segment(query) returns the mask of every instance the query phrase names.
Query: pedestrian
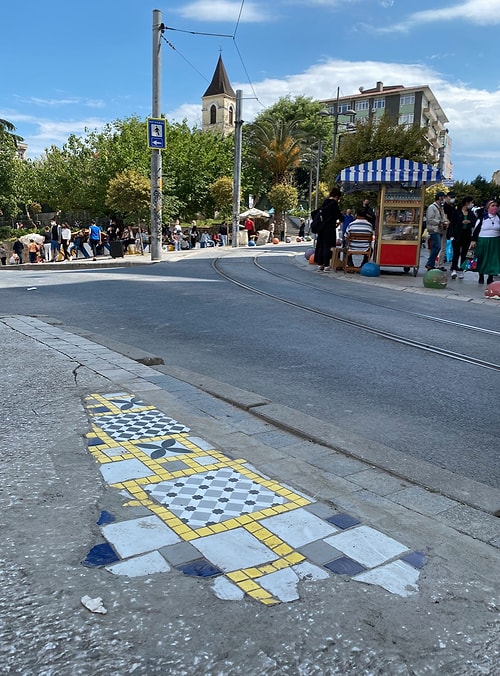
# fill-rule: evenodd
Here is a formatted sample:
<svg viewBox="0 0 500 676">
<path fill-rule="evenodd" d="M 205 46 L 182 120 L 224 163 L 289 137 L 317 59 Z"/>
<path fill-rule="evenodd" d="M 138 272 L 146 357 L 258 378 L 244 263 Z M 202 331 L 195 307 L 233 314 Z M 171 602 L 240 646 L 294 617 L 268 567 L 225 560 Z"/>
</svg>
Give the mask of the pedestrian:
<svg viewBox="0 0 500 676">
<path fill-rule="evenodd" d="M 448 222 L 443 207 L 445 195 L 444 191 L 437 191 L 434 202 L 430 204 L 426 211 L 426 225 L 429 236 L 431 248 L 429 257 L 425 266 L 427 270 L 435 269 L 436 261 L 441 249 L 442 237 L 445 232 Z M 439 266 L 439 269 L 446 271 L 445 266 Z"/>
<path fill-rule="evenodd" d="M 302 238 L 305 236 L 305 220 L 306 219 L 302 218 L 300 219 L 300 223 L 298 235 L 301 239 Z"/>
<path fill-rule="evenodd" d="M 31 263 L 36 263 L 37 261 L 38 253 L 40 249 L 40 246 L 36 243 L 34 239 L 29 239 L 28 249 L 29 261 Z"/>
<path fill-rule="evenodd" d="M 342 220 L 342 216 L 339 205 L 342 194 L 339 188 L 335 187 L 330 190 L 329 196 L 324 201 L 321 206 L 322 218 L 322 226 L 320 231 L 317 236 L 314 259 L 318 266 L 318 272 L 328 271 L 331 269 L 330 264 L 332 253 L 332 248 L 336 246 L 336 234 L 338 225 Z"/>
<path fill-rule="evenodd" d="M 363 206 L 366 210 L 366 218 L 375 230 L 376 219 L 376 215 L 373 209 L 370 205 L 369 199 L 365 198 L 362 203 L 362 208 Z"/>
<path fill-rule="evenodd" d="M 93 256 L 93 260 L 96 261 L 97 248 L 101 243 L 102 239 L 101 234 L 101 230 L 97 224 L 95 220 L 92 220 L 89 229 L 89 243 L 92 249 Z"/>
<path fill-rule="evenodd" d="M 451 265 L 451 279 L 455 279 L 458 273 L 458 279 L 463 279 L 464 275 L 461 266 L 466 260 L 472 237 L 472 233 L 476 220 L 473 210 L 474 203 L 472 197 L 466 195 L 462 200 L 453 222 L 449 228 L 451 243 L 452 241 L 453 255 Z"/>
<path fill-rule="evenodd" d="M 457 210 L 455 206 L 456 197 L 454 192 L 448 192 L 445 196 L 443 204 L 443 210 L 448 221 L 448 224 L 443 235 L 441 242 L 441 247 L 438 258 L 438 267 L 442 269 L 447 259 L 447 244 L 451 237 L 451 233 L 457 213 Z"/>
<path fill-rule="evenodd" d="M 44 237 L 43 246 L 44 258 L 45 262 L 50 262 L 51 256 L 51 231 L 49 226 L 46 226 L 44 230 L 43 237 Z"/>
<path fill-rule="evenodd" d="M 15 255 L 16 255 L 18 260 L 19 265 L 23 263 L 23 254 L 24 246 L 20 239 L 18 238 L 14 241 L 13 247 L 13 251 Z"/>
<path fill-rule="evenodd" d="M 58 259 L 60 250 L 61 242 L 61 228 L 53 218 L 52 218 L 50 222 L 51 240 L 51 262 L 56 262 Z"/>
<path fill-rule="evenodd" d="M 87 240 L 87 234 L 85 229 L 80 229 L 75 236 L 74 241 L 74 251 L 75 259 L 78 259 L 78 254 L 80 251 L 85 259 L 90 257 L 84 245 Z"/>
<path fill-rule="evenodd" d="M 71 238 L 71 230 L 68 223 L 64 221 L 61 227 L 61 239 L 63 254 L 63 260 L 71 260 L 69 252 L 69 245 Z"/>
<path fill-rule="evenodd" d="M 500 275 L 500 219 L 498 215 L 498 204 L 496 200 L 489 200 L 486 205 L 484 212 L 478 220 L 473 232 L 471 246 L 475 251 L 477 258 L 477 272 L 479 273 L 478 284 L 484 284 L 484 275 L 487 274 L 487 284 L 494 282 L 494 275 Z"/>
<path fill-rule="evenodd" d="M 192 249 L 196 248 L 196 244 L 198 240 L 199 236 L 199 233 L 197 227 L 196 221 L 193 220 L 191 223 L 190 238 L 190 245 L 191 249 Z"/>
<path fill-rule="evenodd" d="M 1 264 L 2 266 L 6 266 L 7 256 L 7 252 L 3 244 L 4 243 L 0 243 L 0 258 Z"/>
<path fill-rule="evenodd" d="M 226 222 L 225 221 L 220 225 L 219 229 L 219 233 L 221 238 L 221 246 L 226 246 L 228 241 L 228 226 Z"/>
</svg>

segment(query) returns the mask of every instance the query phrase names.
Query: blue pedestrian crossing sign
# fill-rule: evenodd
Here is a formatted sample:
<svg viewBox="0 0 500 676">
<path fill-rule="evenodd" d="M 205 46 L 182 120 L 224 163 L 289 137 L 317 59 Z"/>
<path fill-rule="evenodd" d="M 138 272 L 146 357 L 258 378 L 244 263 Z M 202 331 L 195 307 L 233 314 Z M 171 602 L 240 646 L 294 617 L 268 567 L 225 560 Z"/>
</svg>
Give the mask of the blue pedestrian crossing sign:
<svg viewBox="0 0 500 676">
<path fill-rule="evenodd" d="M 166 127 L 165 123 L 165 119 L 157 118 L 147 118 L 148 128 L 148 148 L 153 149 L 165 149 L 166 145 L 165 138 Z"/>
</svg>

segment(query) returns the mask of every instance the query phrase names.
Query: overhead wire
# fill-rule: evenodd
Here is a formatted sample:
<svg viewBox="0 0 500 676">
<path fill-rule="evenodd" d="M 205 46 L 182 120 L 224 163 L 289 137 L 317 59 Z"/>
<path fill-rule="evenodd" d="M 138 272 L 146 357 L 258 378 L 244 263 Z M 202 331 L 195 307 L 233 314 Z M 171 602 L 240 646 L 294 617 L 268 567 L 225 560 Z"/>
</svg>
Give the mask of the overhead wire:
<svg viewBox="0 0 500 676">
<path fill-rule="evenodd" d="M 240 6 L 233 34 L 222 34 L 197 31 L 193 31 L 171 27 L 165 25 L 163 29 L 167 30 L 194 35 L 228 38 L 232 39 L 236 52 L 237 53 L 253 94 L 253 98 L 263 107 L 266 107 L 260 100 L 257 95 L 253 84 L 236 41 L 236 34 L 238 30 L 244 6 L 245 0 L 241 0 Z M 162 36 L 168 46 L 178 54 L 204 79 L 209 83 L 209 79 L 200 72 L 174 45 L 163 36 Z"/>
</svg>

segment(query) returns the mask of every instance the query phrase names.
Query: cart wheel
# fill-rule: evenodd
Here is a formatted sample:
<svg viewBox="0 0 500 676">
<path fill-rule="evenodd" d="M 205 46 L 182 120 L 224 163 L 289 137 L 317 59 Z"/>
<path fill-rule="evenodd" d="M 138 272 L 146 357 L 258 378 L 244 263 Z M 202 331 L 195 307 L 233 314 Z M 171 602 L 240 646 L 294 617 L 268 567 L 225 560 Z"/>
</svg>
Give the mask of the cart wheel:
<svg viewBox="0 0 500 676">
<path fill-rule="evenodd" d="M 404 267 L 403 269 L 405 273 L 409 273 L 410 271 L 410 267 Z"/>
<path fill-rule="evenodd" d="M 419 267 L 418 269 L 418 267 L 414 267 L 413 270 L 413 275 L 415 278 L 418 274 Z"/>
</svg>

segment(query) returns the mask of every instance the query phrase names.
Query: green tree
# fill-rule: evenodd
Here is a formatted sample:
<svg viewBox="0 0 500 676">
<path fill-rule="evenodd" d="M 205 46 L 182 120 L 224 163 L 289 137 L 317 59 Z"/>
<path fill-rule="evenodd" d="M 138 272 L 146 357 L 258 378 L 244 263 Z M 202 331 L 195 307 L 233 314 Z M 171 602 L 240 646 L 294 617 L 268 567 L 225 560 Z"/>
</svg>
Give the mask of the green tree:
<svg viewBox="0 0 500 676">
<path fill-rule="evenodd" d="M 5 216 L 15 217 L 19 211 L 17 189 L 18 165 L 20 161 L 16 152 L 16 141 L 10 131 L 11 125 L 4 120 L 0 120 L 0 209 Z"/>
<path fill-rule="evenodd" d="M 299 125 L 299 121 L 288 122 L 281 119 L 263 115 L 260 120 L 249 126 L 247 130 L 248 156 L 262 172 L 271 184 L 291 184 L 293 180 L 293 174 L 295 169 L 300 166 L 303 138 Z"/>
<path fill-rule="evenodd" d="M 129 169 L 117 175 L 109 181 L 106 197 L 106 205 L 122 218 L 125 222 L 129 222 L 130 218 L 134 217 L 137 224 L 147 216 L 150 206 L 150 180 L 144 176 L 133 170 Z"/>
<path fill-rule="evenodd" d="M 425 129 L 421 128 L 416 125 L 407 126 L 394 124 L 386 114 L 379 120 L 357 121 L 353 131 L 341 135 L 339 145 L 334 160 L 330 162 L 326 175 L 330 184 L 334 183 L 337 175 L 343 168 L 359 164 L 364 162 L 389 156 L 394 156 L 425 163 L 431 162 L 432 158 L 428 149 L 428 143 L 425 137 Z"/>
<path fill-rule="evenodd" d="M 220 177 L 210 186 L 210 190 L 216 209 L 219 210 L 223 218 L 227 218 L 232 214 L 233 198 L 233 180 L 228 177 Z"/>
<path fill-rule="evenodd" d="M 282 223 L 285 221 L 286 213 L 296 208 L 298 203 L 298 191 L 294 186 L 277 183 L 273 185 L 268 194 L 269 201 L 274 208 L 277 215 L 276 219 L 278 223 Z"/>
</svg>

